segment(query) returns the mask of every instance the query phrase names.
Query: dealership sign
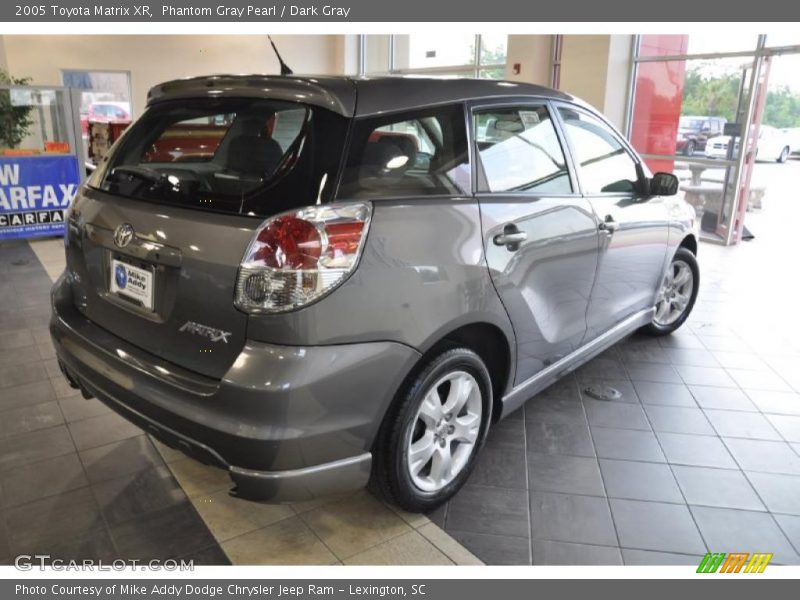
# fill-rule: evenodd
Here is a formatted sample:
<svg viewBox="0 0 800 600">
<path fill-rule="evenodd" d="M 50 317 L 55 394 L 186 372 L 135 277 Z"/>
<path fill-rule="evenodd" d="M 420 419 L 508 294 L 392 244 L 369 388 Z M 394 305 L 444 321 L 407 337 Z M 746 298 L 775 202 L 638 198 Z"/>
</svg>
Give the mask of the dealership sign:
<svg viewBox="0 0 800 600">
<path fill-rule="evenodd" d="M 37 237 L 41 236 L 64 235 L 64 214 L 76 194 L 80 181 L 77 158 L 69 155 L 35 156 L 0 157 L 0 239 Z"/>
</svg>

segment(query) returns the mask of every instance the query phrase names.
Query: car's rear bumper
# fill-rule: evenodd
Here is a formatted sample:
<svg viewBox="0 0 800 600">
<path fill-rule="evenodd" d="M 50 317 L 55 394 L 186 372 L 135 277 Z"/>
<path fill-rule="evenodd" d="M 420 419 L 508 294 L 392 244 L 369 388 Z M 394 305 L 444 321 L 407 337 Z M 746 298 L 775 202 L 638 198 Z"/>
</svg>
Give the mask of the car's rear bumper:
<svg viewBox="0 0 800 600">
<path fill-rule="evenodd" d="M 362 487 L 369 478 L 372 444 L 381 421 L 399 385 L 419 356 L 416 351 L 402 344 L 386 342 L 310 347 L 283 347 L 249 341 L 225 377 L 218 381 L 180 368 L 131 345 L 88 320 L 74 307 L 67 277 L 62 275 L 52 290 L 53 312 L 50 327 L 60 365 L 73 383 L 161 441 L 201 461 L 228 470 L 238 495 L 253 499 L 277 501 L 297 500 Z"/>
</svg>

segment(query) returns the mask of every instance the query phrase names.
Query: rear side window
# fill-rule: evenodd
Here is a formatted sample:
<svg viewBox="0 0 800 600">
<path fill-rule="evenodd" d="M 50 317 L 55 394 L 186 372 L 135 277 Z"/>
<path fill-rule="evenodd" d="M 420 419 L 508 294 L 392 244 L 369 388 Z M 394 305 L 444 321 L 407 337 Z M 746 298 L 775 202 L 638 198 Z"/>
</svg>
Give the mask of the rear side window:
<svg viewBox="0 0 800 600">
<path fill-rule="evenodd" d="M 485 177 L 485 183 L 480 183 L 481 192 L 528 192 L 532 194 L 568 194 L 573 192 L 564 154 L 548 111 L 544 106 L 536 107 L 527 106 L 518 108 L 496 108 L 476 111 L 473 116 L 476 146 Z"/>
<path fill-rule="evenodd" d="M 455 105 L 392 115 L 359 119 L 355 122 L 339 194 L 340 198 L 365 198 L 411 196 L 449 195 L 468 193 L 470 189 L 470 173 L 463 105 Z"/>
<path fill-rule="evenodd" d="M 323 109 L 284 101 L 244 99 L 199 99 L 156 104 L 126 132 L 118 149 L 90 180 L 89 184 L 112 193 L 147 201 L 222 212 L 265 215 L 329 199 L 339 166 L 348 119 Z"/>
<path fill-rule="evenodd" d="M 577 109 L 563 107 L 559 107 L 559 112 L 564 123 L 564 129 L 572 148 L 577 166 L 579 179 L 584 193 L 632 193 L 637 191 L 638 174 L 636 163 L 612 130 L 597 118 Z"/>
</svg>

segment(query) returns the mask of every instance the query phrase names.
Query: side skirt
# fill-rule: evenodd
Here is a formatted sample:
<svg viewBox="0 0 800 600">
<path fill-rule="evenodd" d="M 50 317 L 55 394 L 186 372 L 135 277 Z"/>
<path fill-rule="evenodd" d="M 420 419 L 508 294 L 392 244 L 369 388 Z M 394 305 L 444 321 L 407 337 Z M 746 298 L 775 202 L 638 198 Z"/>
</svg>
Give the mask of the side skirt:
<svg viewBox="0 0 800 600">
<path fill-rule="evenodd" d="M 516 386 L 502 399 L 502 410 L 501 419 L 517 409 L 538 393 L 554 383 L 565 375 L 573 371 L 641 327 L 651 322 L 656 308 L 649 308 L 633 315 L 616 325 L 611 329 L 570 354 L 535 374 L 530 378 Z"/>
</svg>

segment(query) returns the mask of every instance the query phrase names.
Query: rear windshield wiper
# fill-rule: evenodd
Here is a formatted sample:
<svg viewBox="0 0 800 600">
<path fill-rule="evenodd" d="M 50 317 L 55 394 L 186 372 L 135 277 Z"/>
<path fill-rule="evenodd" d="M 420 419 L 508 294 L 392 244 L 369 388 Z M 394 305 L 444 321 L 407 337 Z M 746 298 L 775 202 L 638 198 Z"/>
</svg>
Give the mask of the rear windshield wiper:
<svg viewBox="0 0 800 600">
<path fill-rule="evenodd" d="M 133 165 L 123 165 L 115 167 L 111 172 L 110 175 L 115 178 L 120 175 L 125 175 L 135 177 L 150 183 L 154 186 L 158 186 L 162 184 L 166 181 L 166 176 L 156 170 L 151 168 Z"/>
</svg>

